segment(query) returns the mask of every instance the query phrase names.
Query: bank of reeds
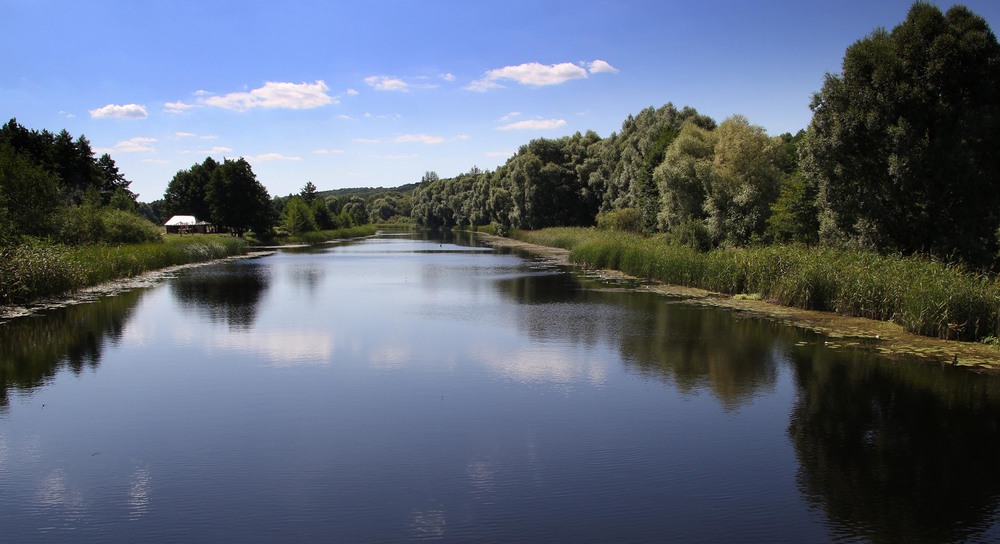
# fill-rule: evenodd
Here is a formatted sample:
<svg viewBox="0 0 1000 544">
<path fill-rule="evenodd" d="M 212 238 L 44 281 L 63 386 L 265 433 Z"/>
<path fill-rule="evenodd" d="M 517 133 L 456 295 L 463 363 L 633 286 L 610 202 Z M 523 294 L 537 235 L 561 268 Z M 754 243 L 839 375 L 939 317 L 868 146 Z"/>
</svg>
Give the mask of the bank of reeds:
<svg viewBox="0 0 1000 544">
<path fill-rule="evenodd" d="M 360 226 L 337 229 L 305 232 L 294 237 L 290 237 L 289 241 L 311 244 L 315 244 L 338 240 L 363 237 L 372 235 L 377 233 L 378 227 L 374 225 L 364 225 Z"/>
<path fill-rule="evenodd" d="M 512 235 L 527 242 L 569 249 L 573 261 L 589 267 L 619 270 L 631 275 L 671 284 L 702 288 L 728 294 L 756 294 L 768 301 L 797 308 L 833 311 L 842 314 L 895 322 L 914 333 L 948 339 L 971 340 L 1000 336 L 1000 283 L 996 277 L 972 272 L 958 265 L 948 264 L 916 256 L 884 255 L 856 249 L 819 248 L 800 246 L 765 246 L 742 249 L 720 249 L 703 253 L 685 246 L 667 243 L 664 239 L 621 232 L 588 229 L 558 228 L 532 232 L 517 232 Z"/>
<path fill-rule="evenodd" d="M 228 236 L 190 236 L 186 237 L 167 237 L 165 241 L 113 246 L 69 246 L 37 242 L 0 249 L 0 306 L 25 303 L 38 298 L 57 295 L 116 279 L 136 276 L 144 272 L 174 265 L 199 262 L 246 253 L 249 246 L 245 240 Z"/>
</svg>

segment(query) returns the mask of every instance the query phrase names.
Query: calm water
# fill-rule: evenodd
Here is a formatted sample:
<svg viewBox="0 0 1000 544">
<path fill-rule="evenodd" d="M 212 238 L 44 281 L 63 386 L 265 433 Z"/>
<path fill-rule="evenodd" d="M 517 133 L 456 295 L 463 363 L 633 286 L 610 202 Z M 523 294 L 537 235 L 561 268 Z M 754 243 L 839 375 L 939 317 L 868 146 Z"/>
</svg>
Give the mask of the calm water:
<svg viewBox="0 0 1000 544">
<path fill-rule="evenodd" d="M 413 540 L 509 542 L 998 542 L 1000 535 L 1000 378 L 916 362 L 883 360 L 861 350 L 824 345 L 824 338 L 770 322 L 688 305 L 524 257 L 480 248 L 468 239 L 433 240 L 412 236 L 384 236 L 361 242 L 190 269 L 152 287 L 0 325 L 0 539 L 4 542 L 383 542 Z"/>
</svg>

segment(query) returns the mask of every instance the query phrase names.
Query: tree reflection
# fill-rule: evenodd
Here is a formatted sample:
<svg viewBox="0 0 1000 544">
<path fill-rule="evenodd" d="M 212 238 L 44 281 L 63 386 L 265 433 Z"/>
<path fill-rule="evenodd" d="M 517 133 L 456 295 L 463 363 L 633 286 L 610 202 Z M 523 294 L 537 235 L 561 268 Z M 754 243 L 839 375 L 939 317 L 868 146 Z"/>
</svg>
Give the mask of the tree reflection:
<svg viewBox="0 0 1000 544">
<path fill-rule="evenodd" d="M 912 361 L 890 364 L 860 352 L 841 353 L 818 349 L 797 353 L 794 364 L 799 394 L 788 429 L 800 463 L 799 484 L 806 499 L 825 510 L 834 532 L 879 542 L 932 542 L 964 540 L 992 525 L 1000 497 L 1000 376 L 980 376 L 961 369 Z"/>
<path fill-rule="evenodd" d="M 79 304 L 53 310 L 44 315 L 19 318 L 0 325 L 0 408 L 9 406 L 10 389 L 29 390 L 39 387 L 66 366 L 76 374 L 87 368 L 95 368 L 99 365 L 104 347 L 109 340 L 113 343 L 118 341 L 143 291 L 134 290 L 83 304 Z"/>
<path fill-rule="evenodd" d="M 250 262 L 246 263 L 230 263 L 226 266 L 195 268 L 170 283 L 171 292 L 183 309 L 205 313 L 214 322 L 226 323 L 232 330 L 246 330 L 252 328 L 256 318 L 259 302 L 269 283 L 268 268 Z"/>
<path fill-rule="evenodd" d="M 534 338 L 554 338 L 571 340 L 582 345 L 592 346 L 601 341 L 617 347 L 624 361 L 645 376 L 675 383 L 680 390 L 690 392 L 709 387 L 727 410 L 735 409 L 775 384 L 777 377 L 777 360 L 774 353 L 778 345 L 791 345 L 804 334 L 765 320 L 740 318 L 731 312 L 693 307 L 654 293 L 636 292 L 630 282 L 619 289 L 605 282 L 589 281 L 570 274 L 544 275 L 526 274 L 520 277 L 497 282 L 498 290 L 520 303 L 519 326 Z"/>
</svg>

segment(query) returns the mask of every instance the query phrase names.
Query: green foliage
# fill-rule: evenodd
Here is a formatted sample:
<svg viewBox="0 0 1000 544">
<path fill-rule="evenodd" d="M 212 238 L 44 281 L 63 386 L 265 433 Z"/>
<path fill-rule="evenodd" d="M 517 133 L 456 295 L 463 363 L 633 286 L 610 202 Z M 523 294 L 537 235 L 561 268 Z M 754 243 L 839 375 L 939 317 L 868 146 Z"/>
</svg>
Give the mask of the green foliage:
<svg viewBox="0 0 1000 544">
<path fill-rule="evenodd" d="M 62 293 L 82 284 L 83 272 L 68 259 L 64 247 L 33 243 L 26 243 L 12 247 L 0 248 L 0 305 L 8 305 L 26 302 L 33 299 Z"/>
<path fill-rule="evenodd" d="M 319 230 L 327 230 L 337 228 L 338 226 L 324 198 L 316 198 L 310 205 L 310 209 L 314 223 Z"/>
<path fill-rule="evenodd" d="M 623 208 L 599 214 L 597 217 L 597 227 L 603 230 L 615 230 L 637 232 L 642 231 L 641 216 L 639 210 L 635 208 Z"/>
<path fill-rule="evenodd" d="M 18 152 L 8 143 L 0 143 L 0 231 L 5 232 L 7 237 L 11 238 L 22 235 L 42 236 L 51 232 L 54 216 L 57 211 L 59 202 L 59 188 L 57 178 L 32 161 L 29 155 Z"/>
<path fill-rule="evenodd" d="M 771 214 L 767 221 L 766 238 L 779 243 L 790 243 L 795 242 L 814 244 L 818 242 L 819 228 L 818 208 L 817 203 L 818 187 L 798 171 L 784 177 L 778 198 L 771 206 Z"/>
<path fill-rule="evenodd" d="M 710 250 L 713 246 L 711 233 L 703 221 L 697 220 L 689 220 L 674 227 L 667 235 L 667 239 L 676 244 L 688 247 L 695 250 L 703 252 Z"/>
<path fill-rule="evenodd" d="M 313 219 L 313 215 L 312 211 L 302 198 L 295 196 L 288 201 L 283 210 L 282 215 L 282 224 L 287 232 L 293 236 L 299 236 L 306 232 L 316 230 L 316 225 Z"/>
<path fill-rule="evenodd" d="M 257 179 L 249 163 L 244 158 L 233 160 L 227 159 L 212 172 L 205 194 L 214 222 L 239 236 L 250 229 L 261 238 L 269 235 L 276 219 L 270 196 L 265 188 Z"/>
<path fill-rule="evenodd" d="M 829 75 L 812 102 L 813 115 L 801 168 L 819 185 L 823 208 L 821 228 L 826 241 L 851 240 L 876 248 L 950 256 L 954 254 L 981 264 L 992 259 L 997 247 L 993 231 L 1000 222 L 1000 157 L 995 151 L 995 137 L 1000 131 L 1000 46 L 985 20 L 961 6 L 954 6 L 945 14 L 932 4 L 917 1 L 904 21 L 890 32 L 880 29 L 847 48 L 840 75 Z"/>
</svg>

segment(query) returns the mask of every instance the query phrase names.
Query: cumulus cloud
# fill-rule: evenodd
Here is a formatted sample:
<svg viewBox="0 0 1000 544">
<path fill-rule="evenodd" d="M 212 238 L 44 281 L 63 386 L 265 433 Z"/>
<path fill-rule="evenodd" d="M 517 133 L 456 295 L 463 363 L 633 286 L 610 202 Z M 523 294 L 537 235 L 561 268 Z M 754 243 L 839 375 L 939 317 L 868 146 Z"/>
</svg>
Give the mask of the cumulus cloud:
<svg viewBox="0 0 1000 544">
<path fill-rule="evenodd" d="M 352 88 L 348 88 L 350 89 L 347 89 L 346 94 L 350 96 L 355 96 L 359 94 L 359 91 L 356 90 Z"/>
<path fill-rule="evenodd" d="M 203 104 L 209 106 L 238 111 L 244 111 L 254 108 L 281 109 L 312 109 L 336 103 L 335 98 L 327 94 L 328 88 L 324 81 L 318 80 L 314 83 L 265 82 L 264 86 L 247 92 L 237 92 L 219 96 L 209 96 L 198 100 Z"/>
<path fill-rule="evenodd" d="M 510 130 L 546 130 L 558 128 L 566 125 L 565 119 L 534 119 L 532 120 L 527 120 L 511 123 L 496 128 L 499 130 L 507 131 Z"/>
<path fill-rule="evenodd" d="M 588 68 L 590 73 L 615 73 L 619 71 L 604 60 L 596 60 L 588 63 L 575 64 L 566 62 L 557 64 L 547 65 L 535 62 L 506 67 L 490 70 L 481 78 L 464 87 L 468 90 L 483 92 L 502 87 L 501 81 L 508 80 L 524 85 L 536 87 L 548 86 L 561 84 L 576 79 L 584 79 L 588 77 Z"/>
<path fill-rule="evenodd" d="M 445 73 L 440 75 L 441 79 L 442 79 L 449 82 L 455 81 L 456 77 L 451 73 Z"/>
<path fill-rule="evenodd" d="M 370 76 L 365 78 L 365 82 L 377 90 L 382 91 L 387 91 L 408 92 L 411 85 L 400 79 L 387 76 Z"/>
<path fill-rule="evenodd" d="M 109 104 L 103 107 L 91 110 L 89 112 L 92 118 L 143 119 L 148 118 L 148 112 L 144 106 L 136 104 L 129 104 L 121 105 Z"/>
<path fill-rule="evenodd" d="M 522 115 L 522 112 L 512 111 L 500 118 L 501 121 L 506 122 L 511 120 Z"/>
</svg>

